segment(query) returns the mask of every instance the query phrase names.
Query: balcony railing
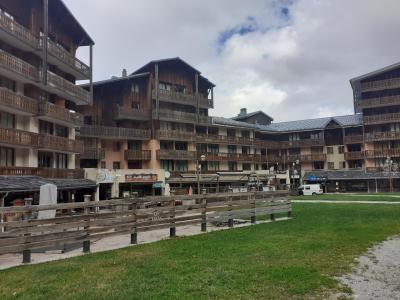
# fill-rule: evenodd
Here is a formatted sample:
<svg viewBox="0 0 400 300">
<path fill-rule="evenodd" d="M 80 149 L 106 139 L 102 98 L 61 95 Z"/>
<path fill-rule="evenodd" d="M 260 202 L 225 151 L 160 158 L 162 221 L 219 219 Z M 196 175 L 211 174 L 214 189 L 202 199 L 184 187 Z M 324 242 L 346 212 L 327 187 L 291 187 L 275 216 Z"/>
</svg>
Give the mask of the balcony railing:
<svg viewBox="0 0 400 300">
<path fill-rule="evenodd" d="M 163 159 L 174 160 L 195 160 L 196 158 L 196 153 L 195 151 L 175 150 L 170 150 L 160 149 L 162 150 L 157 150 L 157 159 L 159 160 Z"/>
<path fill-rule="evenodd" d="M 320 146 L 324 146 L 324 140 L 322 139 L 302 139 L 304 140 L 286 141 L 281 141 L 280 143 L 282 148 L 290 148 L 307 147 Z"/>
<path fill-rule="evenodd" d="M 79 127 L 83 125 L 83 115 L 80 114 L 75 112 L 71 112 L 71 111 L 65 108 L 56 105 L 49 102 L 42 102 L 40 103 L 39 104 L 39 115 L 42 116 L 47 117 L 53 120 L 60 121 L 71 125 L 75 127 Z"/>
<path fill-rule="evenodd" d="M 136 120 L 140 121 L 149 120 L 151 119 L 151 111 L 149 110 L 135 110 L 131 108 L 126 108 L 118 105 L 113 108 L 113 118 L 116 120 Z"/>
<path fill-rule="evenodd" d="M 206 143 L 211 143 L 236 144 L 253 145 L 255 142 L 255 140 L 251 138 L 243 137 L 237 137 L 217 135 L 197 135 L 197 138 L 199 142 Z"/>
<path fill-rule="evenodd" d="M 345 160 L 360 160 L 364 159 L 364 152 L 362 151 L 356 151 L 354 152 L 348 152 L 344 153 L 344 156 Z"/>
<path fill-rule="evenodd" d="M 159 113 L 159 119 L 178 122 L 191 123 L 197 123 L 197 114 L 177 111 L 167 110 L 160 110 Z M 211 118 L 208 116 L 199 115 L 199 123 L 208 124 L 212 123 L 211 122 Z M 153 111 L 153 118 L 157 118 L 157 116 L 156 111 Z"/>
<path fill-rule="evenodd" d="M 36 100 L 20 95 L 17 94 L 12 91 L 5 88 L 0 88 L 0 106 L 3 106 L 8 108 L 11 109 L 19 111 L 25 114 L 34 115 L 38 114 L 38 103 Z"/>
<path fill-rule="evenodd" d="M 52 86 L 61 92 L 64 93 L 68 94 L 71 101 L 77 101 L 86 104 L 90 104 L 91 100 L 90 97 L 90 93 L 84 89 L 65 79 L 49 71 L 48 72 L 47 77 L 48 85 Z"/>
<path fill-rule="evenodd" d="M 84 148 L 83 152 L 80 156 L 81 159 L 86 159 L 101 160 L 105 158 L 105 151 L 103 148 L 85 147 Z"/>
<path fill-rule="evenodd" d="M 363 143 L 364 138 L 363 137 L 362 135 L 356 135 L 352 136 L 345 136 L 344 139 L 344 143 L 347 144 L 356 144 Z"/>
<path fill-rule="evenodd" d="M 400 78 L 392 78 L 390 79 L 382 80 L 367 82 L 361 83 L 361 87 L 362 91 L 368 91 L 379 90 L 388 89 L 399 88 L 400 86 Z"/>
<path fill-rule="evenodd" d="M 17 167 L 0 167 L 0 175 L 7 176 L 37 176 L 45 178 L 54 178 L 77 179 L 84 179 L 84 169 L 65 169 L 43 168 Z"/>
<path fill-rule="evenodd" d="M 396 157 L 400 157 L 400 149 L 386 149 L 384 150 L 369 150 L 365 151 L 365 157 L 368 158 L 379 158 Z"/>
<path fill-rule="evenodd" d="M 158 130 L 156 133 L 158 139 L 171 140 L 177 140 L 192 141 L 196 140 L 196 136 L 194 132 L 188 132 L 173 130 Z"/>
<path fill-rule="evenodd" d="M 39 73 L 37 68 L 26 62 L 6 52 L 7 51 L 0 50 L 0 67 L 6 69 L 10 72 L 16 73 L 17 74 L 25 78 L 36 82 L 39 81 Z"/>
<path fill-rule="evenodd" d="M 284 163 L 292 163 L 298 160 L 300 163 L 303 162 L 325 161 L 326 161 L 326 154 L 322 153 L 318 153 L 320 154 L 296 155 L 283 156 L 269 155 L 267 157 L 268 161 L 270 162 L 277 163 L 275 162 Z"/>
<path fill-rule="evenodd" d="M 132 128 L 112 127 L 92 125 L 85 125 L 80 128 L 80 136 L 89 137 L 93 137 L 113 139 L 122 139 L 135 140 L 133 139 L 142 140 L 147 140 L 151 138 L 151 130 L 136 129 Z"/>
<path fill-rule="evenodd" d="M 366 172 L 383 172 L 384 170 L 384 168 L 382 167 L 366 167 Z"/>
<path fill-rule="evenodd" d="M 268 141 L 255 139 L 255 143 L 259 148 L 272 149 L 278 149 L 282 148 L 282 146 L 281 142 L 277 141 Z"/>
<path fill-rule="evenodd" d="M 3 12 L 0 12 L 0 28 L 8 33 L 13 36 L 24 42 L 34 48 L 37 48 L 39 42 L 37 37 L 36 37 L 25 27 L 9 17 Z"/>
<path fill-rule="evenodd" d="M 178 92 L 163 90 L 161 90 L 159 88 L 158 92 L 159 100 L 168 102 L 197 106 L 197 99 L 195 95 L 192 95 Z M 205 98 L 203 95 L 199 94 L 198 97 L 199 101 L 199 105 L 200 107 L 211 108 L 213 107 L 213 101 L 210 99 Z M 156 90 L 152 90 L 152 96 L 154 100 L 156 97 Z"/>
<path fill-rule="evenodd" d="M 396 122 L 400 122 L 400 113 L 387 113 L 389 114 L 384 114 L 365 116 L 364 115 L 363 120 L 365 124 L 378 124 Z"/>
<path fill-rule="evenodd" d="M 149 150 L 125 150 L 124 155 L 124 159 L 129 161 L 131 160 L 135 160 L 144 161 L 151 160 L 151 151 Z"/>
<path fill-rule="evenodd" d="M 263 156 L 254 154 L 232 153 L 222 153 L 218 152 L 220 153 L 210 153 L 204 154 L 206 158 L 205 157 L 206 161 L 232 161 L 251 162 L 261 162 L 263 158 Z"/>
<path fill-rule="evenodd" d="M 60 45 L 49 39 L 48 40 L 48 51 L 50 55 L 52 55 L 61 61 L 68 65 L 88 79 L 91 75 L 91 71 L 89 66 L 88 66 L 66 50 Z M 40 42 L 40 46 L 42 46 L 42 42 Z"/>
<path fill-rule="evenodd" d="M 0 128 L 0 143 L 9 145 L 14 146 L 18 146 L 32 148 L 37 147 L 38 143 L 38 135 L 34 133 L 15 129 L 11 128 Z"/>
<path fill-rule="evenodd" d="M 380 107 L 398 105 L 400 105 L 400 95 L 396 95 L 394 96 L 390 96 L 373 98 L 360 100 L 356 102 L 356 104 L 359 108 L 363 109 L 367 108 Z"/>
<path fill-rule="evenodd" d="M 83 143 L 80 141 L 57 136 L 40 134 L 39 136 L 38 143 L 38 147 L 41 149 L 51 150 L 63 152 L 82 153 L 83 151 Z"/>
<path fill-rule="evenodd" d="M 386 131 L 384 132 L 366 133 L 365 136 L 365 141 L 368 142 L 378 141 L 387 140 L 395 140 L 400 139 L 400 132 L 392 131 Z"/>
</svg>

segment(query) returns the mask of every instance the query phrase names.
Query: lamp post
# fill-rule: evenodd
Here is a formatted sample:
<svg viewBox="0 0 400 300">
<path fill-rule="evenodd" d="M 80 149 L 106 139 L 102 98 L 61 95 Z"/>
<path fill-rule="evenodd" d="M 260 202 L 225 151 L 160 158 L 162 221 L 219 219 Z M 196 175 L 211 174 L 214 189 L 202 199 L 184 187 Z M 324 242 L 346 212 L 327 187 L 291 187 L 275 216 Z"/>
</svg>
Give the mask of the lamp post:
<svg viewBox="0 0 400 300">
<path fill-rule="evenodd" d="M 390 156 L 388 156 L 385 162 L 386 164 L 386 166 L 389 172 L 389 178 L 390 192 L 393 192 L 393 186 L 392 177 L 393 161 Z"/>
<path fill-rule="evenodd" d="M 197 194 L 199 195 L 201 194 L 200 185 L 200 177 L 201 169 L 201 165 L 199 161 L 199 159 L 197 159 L 196 162 L 196 168 L 197 184 Z M 200 156 L 200 160 L 201 162 L 205 161 L 206 157 L 204 154 Z"/>
<path fill-rule="evenodd" d="M 294 190 L 295 186 L 295 171 L 297 170 L 296 166 L 299 165 L 300 161 L 298 160 L 296 160 L 296 161 L 292 163 L 292 181 L 293 185 L 292 187 Z"/>
</svg>

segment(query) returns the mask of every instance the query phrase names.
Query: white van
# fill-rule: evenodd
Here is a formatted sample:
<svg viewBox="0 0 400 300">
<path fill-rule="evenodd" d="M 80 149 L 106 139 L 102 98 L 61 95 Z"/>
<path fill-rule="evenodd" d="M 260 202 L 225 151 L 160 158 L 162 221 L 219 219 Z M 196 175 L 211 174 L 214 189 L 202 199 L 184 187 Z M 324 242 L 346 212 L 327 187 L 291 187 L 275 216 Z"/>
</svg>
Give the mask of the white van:
<svg viewBox="0 0 400 300">
<path fill-rule="evenodd" d="M 298 194 L 301 195 L 316 195 L 323 194 L 323 189 L 322 189 L 320 184 L 304 184 L 306 185 L 301 185 L 298 189 Z"/>
</svg>

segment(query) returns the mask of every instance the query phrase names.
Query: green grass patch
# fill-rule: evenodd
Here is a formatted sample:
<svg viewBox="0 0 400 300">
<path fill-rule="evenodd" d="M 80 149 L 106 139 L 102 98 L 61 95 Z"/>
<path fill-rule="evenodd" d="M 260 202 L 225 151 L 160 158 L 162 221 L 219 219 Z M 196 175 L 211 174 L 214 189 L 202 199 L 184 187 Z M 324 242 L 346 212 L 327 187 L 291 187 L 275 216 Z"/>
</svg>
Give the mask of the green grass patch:
<svg viewBox="0 0 400 300">
<path fill-rule="evenodd" d="M 290 198 L 293 200 L 326 200 L 349 201 L 381 201 L 400 202 L 400 193 L 372 193 L 370 194 L 326 194 L 320 195 L 300 196 L 296 196 Z"/>
<path fill-rule="evenodd" d="M 294 204 L 294 220 L 253 226 L 164 241 L 43 264 L 19 267 L 0 272 L 0 299 L 203 299 L 297 299 L 319 298 L 339 288 L 333 277 L 350 271 L 355 258 L 362 254 L 372 245 L 400 232 L 400 206 L 358 205 Z"/>
</svg>

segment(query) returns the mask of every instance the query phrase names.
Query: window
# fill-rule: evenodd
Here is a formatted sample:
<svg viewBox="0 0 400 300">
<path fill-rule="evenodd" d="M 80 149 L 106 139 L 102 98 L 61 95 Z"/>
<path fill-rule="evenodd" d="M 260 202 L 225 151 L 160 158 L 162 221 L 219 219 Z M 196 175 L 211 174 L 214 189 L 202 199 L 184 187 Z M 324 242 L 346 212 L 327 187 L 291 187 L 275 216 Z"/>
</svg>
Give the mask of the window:
<svg viewBox="0 0 400 300">
<path fill-rule="evenodd" d="M 334 147 L 327 147 L 327 154 L 333 154 L 334 153 L 333 148 Z"/>
<path fill-rule="evenodd" d="M 113 145 L 113 152 L 120 152 L 121 148 L 121 146 L 120 142 L 114 142 Z"/>
<path fill-rule="evenodd" d="M 175 92 L 182 93 L 184 93 L 185 95 L 186 91 L 186 87 L 181 85 L 175 85 Z"/>
<path fill-rule="evenodd" d="M 57 153 L 56 156 L 56 168 L 61 169 L 67 169 L 68 167 L 68 156 L 67 154 L 63 154 Z"/>
<path fill-rule="evenodd" d="M 328 169 L 331 170 L 335 168 L 335 166 L 334 162 L 328 162 Z"/>
<path fill-rule="evenodd" d="M 324 162 L 314 162 L 313 165 L 313 169 L 316 170 L 320 170 L 324 169 Z"/>
<path fill-rule="evenodd" d="M 139 85 L 136 83 L 132 83 L 131 90 L 132 93 L 139 93 Z"/>
<path fill-rule="evenodd" d="M 175 150 L 181 150 L 186 151 L 188 150 L 188 146 L 187 142 L 175 142 Z"/>
<path fill-rule="evenodd" d="M 15 150 L 11 148 L 1 147 L 0 148 L 0 166 L 7 167 L 16 165 L 15 164 Z"/>
<path fill-rule="evenodd" d="M 209 162 L 208 165 L 208 170 L 211 171 L 219 171 L 219 162 Z"/>
<path fill-rule="evenodd" d="M 173 171 L 174 169 L 174 164 L 173 160 L 162 160 L 160 161 L 161 169 L 163 169 L 167 171 Z"/>
<path fill-rule="evenodd" d="M 215 154 L 219 153 L 219 145 L 215 144 L 210 144 L 209 147 L 209 152 Z"/>
<path fill-rule="evenodd" d="M 229 161 L 228 163 L 228 167 L 229 171 L 237 171 L 237 163 L 233 161 Z"/>
<path fill-rule="evenodd" d="M 188 170 L 188 161 L 176 161 L 175 170 L 178 171 L 183 172 L 187 172 Z"/>
<path fill-rule="evenodd" d="M 167 83 L 163 82 L 159 82 L 159 89 L 162 90 L 167 91 L 171 91 L 171 85 Z"/>
<path fill-rule="evenodd" d="M 250 138 L 250 132 L 248 131 L 242 131 L 242 137 L 246 138 Z"/>
<path fill-rule="evenodd" d="M 61 137 L 68 138 L 69 136 L 69 129 L 66 127 L 58 125 L 55 125 L 55 135 Z"/>
<path fill-rule="evenodd" d="M 40 120 L 39 121 L 39 133 L 49 135 L 53 135 L 54 133 L 54 127 L 52 123 L 46 121 Z"/>
<path fill-rule="evenodd" d="M 52 168 L 52 153 L 44 152 L 39 152 L 38 155 L 38 167 L 45 168 Z"/>
<path fill-rule="evenodd" d="M 101 161 L 100 165 L 101 167 L 101 169 L 106 169 L 106 162 L 105 161 Z"/>
<path fill-rule="evenodd" d="M 0 112 L 0 126 L 6 128 L 15 128 L 15 116 L 12 114 L 5 112 Z"/>
<path fill-rule="evenodd" d="M 250 147 L 247 146 L 243 146 L 242 149 L 242 153 L 245 154 L 250 154 Z"/>
<path fill-rule="evenodd" d="M 172 150 L 174 149 L 173 142 L 167 141 L 160 141 L 160 149 L 165 150 Z"/>
<path fill-rule="evenodd" d="M 84 116 L 84 124 L 87 125 L 92 125 L 93 123 L 92 116 Z"/>
<path fill-rule="evenodd" d="M 236 145 L 228 145 L 228 153 L 232 154 L 237 153 L 237 149 Z"/>
<path fill-rule="evenodd" d="M 339 146 L 338 148 L 338 152 L 339 154 L 343 154 L 344 152 L 344 146 Z"/>
<path fill-rule="evenodd" d="M 236 130 L 234 129 L 227 129 L 227 136 L 230 137 L 236 137 Z"/>
<path fill-rule="evenodd" d="M 244 171 L 250 171 L 251 169 L 251 164 L 247 163 L 243 163 L 242 167 Z"/>
<path fill-rule="evenodd" d="M 131 150 L 141 150 L 142 148 L 141 142 L 139 141 L 128 141 L 128 149 Z"/>
<path fill-rule="evenodd" d="M 207 144 L 197 144 L 196 147 L 197 152 L 201 154 L 203 153 L 207 153 Z"/>
<path fill-rule="evenodd" d="M 140 103 L 135 101 L 131 103 L 131 108 L 134 110 L 139 111 L 140 109 Z"/>
<path fill-rule="evenodd" d="M 341 169 L 345 169 L 346 167 L 346 162 L 345 161 L 341 161 L 339 164 Z"/>
<path fill-rule="evenodd" d="M 4 77 L 0 77 L 0 86 L 7 89 L 14 91 L 16 91 L 16 86 L 15 81 L 13 81 Z"/>
<path fill-rule="evenodd" d="M 120 162 L 113 162 L 113 169 L 116 170 L 120 169 Z"/>
</svg>

